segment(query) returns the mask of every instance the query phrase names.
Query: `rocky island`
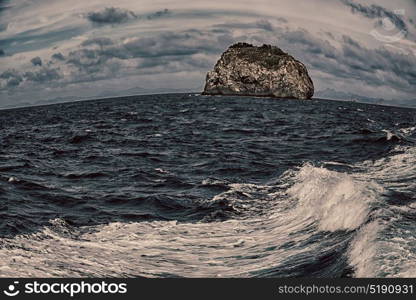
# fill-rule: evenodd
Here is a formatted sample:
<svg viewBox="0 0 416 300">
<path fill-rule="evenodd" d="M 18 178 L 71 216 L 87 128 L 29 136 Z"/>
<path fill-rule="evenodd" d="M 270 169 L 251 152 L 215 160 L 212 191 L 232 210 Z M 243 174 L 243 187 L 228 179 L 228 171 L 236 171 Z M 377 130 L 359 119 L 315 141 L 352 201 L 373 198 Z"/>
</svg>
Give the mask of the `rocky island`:
<svg viewBox="0 0 416 300">
<path fill-rule="evenodd" d="M 309 76 L 305 65 L 275 46 L 265 45 L 257 47 L 247 43 L 238 43 L 229 47 L 222 55 L 216 64 L 213 71 L 208 72 L 203 95 L 230 95 L 253 96 L 260 96 L 282 98 L 309 99 L 313 96 L 314 92 L 313 82 Z"/>
</svg>

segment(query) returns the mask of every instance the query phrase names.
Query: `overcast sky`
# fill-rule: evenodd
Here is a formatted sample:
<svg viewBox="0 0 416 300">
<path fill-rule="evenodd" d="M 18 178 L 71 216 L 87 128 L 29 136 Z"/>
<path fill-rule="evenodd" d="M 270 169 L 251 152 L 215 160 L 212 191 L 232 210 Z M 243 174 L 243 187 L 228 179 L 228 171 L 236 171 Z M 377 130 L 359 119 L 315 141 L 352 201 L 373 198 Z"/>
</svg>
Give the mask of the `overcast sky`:
<svg viewBox="0 0 416 300">
<path fill-rule="evenodd" d="M 49 100 L 89 98 L 131 94 L 177 91 L 202 91 L 206 72 L 212 68 L 221 53 L 234 42 L 243 41 L 260 45 L 264 43 L 276 45 L 305 63 L 314 82 L 316 92 L 328 89 L 370 97 L 401 100 L 416 98 L 416 0 L 378 1 L 331 0 L 255 0 L 212 1 L 120 0 L 0 0 L 0 106 L 11 105 L 38 104 Z"/>
</svg>

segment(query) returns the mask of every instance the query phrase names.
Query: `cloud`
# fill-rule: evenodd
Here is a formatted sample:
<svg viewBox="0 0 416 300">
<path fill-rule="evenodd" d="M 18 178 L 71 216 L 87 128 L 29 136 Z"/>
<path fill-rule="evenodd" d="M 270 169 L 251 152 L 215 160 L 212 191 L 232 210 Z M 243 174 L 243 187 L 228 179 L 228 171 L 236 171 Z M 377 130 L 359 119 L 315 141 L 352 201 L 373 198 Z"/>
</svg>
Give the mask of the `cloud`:
<svg viewBox="0 0 416 300">
<path fill-rule="evenodd" d="M 124 59 L 143 58 L 147 58 L 187 56 L 199 53 L 217 53 L 224 49 L 231 42 L 232 38 L 226 34 L 217 34 L 210 31 L 190 30 L 186 30 L 181 32 L 164 32 L 148 36 L 123 39 L 119 41 L 114 41 L 107 38 L 95 38 L 84 41 L 81 45 L 81 49 L 70 52 L 68 56 L 68 62 L 79 65 L 87 65 L 100 63 L 112 58 Z"/>
<path fill-rule="evenodd" d="M 0 74 L 0 78 L 4 79 L 8 79 L 20 76 L 18 71 L 14 69 L 9 69 Z"/>
<path fill-rule="evenodd" d="M 170 14 L 171 13 L 170 10 L 166 9 L 163 10 L 159 11 L 158 11 L 150 14 L 145 17 L 149 20 L 150 20 L 162 17 Z"/>
<path fill-rule="evenodd" d="M 407 25 L 403 19 L 400 15 L 394 12 L 384 8 L 378 5 L 367 6 L 356 3 L 351 0 L 341 0 L 341 2 L 351 8 L 351 12 L 355 14 L 357 13 L 371 19 L 376 19 L 387 18 L 400 30 L 408 31 Z"/>
<path fill-rule="evenodd" d="M 6 87 L 13 87 L 18 86 L 23 80 L 23 78 L 16 69 L 10 69 L 0 74 L 0 79 L 3 79 L 7 82 L 5 83 Z"/>
<path fill-rule="evenodd" d="M 115 7 L 107 7 L 100 11 L 87 13 L 87 16 L 88 20 L 94 23 L 99 24 L 117 24 L 126 22 L 132 19 L 138 18 L 137 17 L 137 15 L 133 12 L 132 11 Z"/>
<path fill-rule="evenodd" d="M 111 45 L 113 44 L 113 41 L 109 38 L 104 37 L 100 37 L 98 38 L 93 38 L 86 40 L 81 44 L 82 46 L 97 45 L 102 46 L 100 47 Z"/>
<path fill-rule="evenodd" d="M 272 32 L 275 32 L 279 30 L 279 28 L 273 25 L 269 20 L 265 19 L 260 19 L 254 22 L 230 22 L 212 25 L 216 28 L 227 29 L 241 29 L 239 30 L 246 29 L 244 30 L 251 29 L 259 29 Z M 280 18 L 276 18 L 273 20 L 277 20 L 281 23 L 287 23 L 287 19 L 281 17 Z"/>
<path fill-rule="evenodd" d="M 55 53 L 50 57 L 53 59 L 61 61 L 64 61 L 65 59 L 64 55 L 62 53 L 58 52 L 59 53 Z"/>
<path fill-rule="evenodd" d="M 8 23 L 2 23 L 1 16 L 3 13 L 5 11 L 10 8 L 10 0 L 0 0 L 0 32 L 7 30 L 8 26 Z"/>
<path fill-rule="evenodd" d="M 4 11 L 5 10 L 10 8 L 10 0 L 0 0 L 0 13 Z"/>
<path fill-rule="evenodd" d="M 138 38 L 130 39 L 122 45 L 123 49 L 133 57 L 153 57 L 166 56 L 189 55 L 195 54 L 201 52 L 216 52 L 223 47 L 219 44 L 214 43 L 219 41 L 217 36 L 208 31 L 190 30 L 180 32 L 164 32 L 160 34 L 149 37 Z"/>
<path fill-rule="evenodd" d="M 284 27 L 277 27 L 262 20 L 252 23 L 234 23 L 218 24 L 206 30 L 186 30 L 179 32 L 162 32 L 151 36 L 123 39 L 118 41 L 105 38 L 95 38 L 84 41 L 80 49 L 70 52 L 67 57 L 66 63 L 75 67 L 86 76 L 94 74 L 109 75 L 127 71 L 126 66 L 136 65 L 135 74 L 180 72 L 182 70 L 199 70 L 202 74 L 210 69 L 220 54 L 231 44 L 237 41 L 246 41 L 260 44 L 265 43 L 274 43 L 295 56 L 306 64 L 311 71 L 316 70 L 330 75 L 341 80 L 355 80 L 366 83 L 370 86 L 396 88 L 411 93 L 414 89 L 416 77 L 416 71 L 412 69 L 416 62 L 416 57 L 409 55 L 396 54 L 384 48 L 376 49 L 368 49 L 349 36 L 343 35 L 339 41 L 340 46 L 336 47 L 327 41 L 312 34 L 305 30 L 291 30 Z M 245 29 L 249 28 L 253 31 L 249 36 L 236 34 L 240 27 Z M 109 65 L 113 65 L 113 73 L 108 71 Z"/>
<path fill-rule="evenodd" d="M 25 71 L 24 76 L 27 81 L 30 81 L 40 83 L 47 82 L 60 79 L 61 77 L 57 69 L 53 69 L 44 67 L 39 70 L 35 72 L 26 72 Z"/>
<path fill-rule="evenodd" d="M 5 38 L 0 41 L 2 48 L 6 50 L 9 55 L 12 55 L 17 53 L 28 52 L 39 50 L 43 50 L 46 48 L 50 48 L 54 45 L 58 43 L 62 43 L 71 39 L 79 35 L 85 31 L 75 25 L 70 24 L 70 25 L 58 29 L 52 28 L 39 28 L 19 33 Z"/>
<path fill-rule="evenodd" d="M 344 43 L 347 45 L 357 48 L 361 48 L 361 47 L 358 42 L 354 40 L 351 37 L 344 35 L 342 37 Z"/>
<path fill-rule="evenodd" d="M 77 48 L 64 54 L 60 52 L 52 55 L 50 62 L 45 61 L 45 65 L 49 66 L 53 60 L 55 68 L 39 68 L 40 63 L 33 63 L 38 69 L 22 73 L 9 71 L 1 76 L 7 86 L 16 86 L 25 82 L 45 83 L 58 81 L 67 83 L 95 81 L 126 76 L 149 74 L 166 74 L 178 72 L 200 72 L 202 77 L 215 63 L 221 53 L 231 44 L 238 41 L 245 41 L 258 44 L 269 43 L 275 44 L 305 63 L 311 72 L 326 74 L 335 80 L 363 82 L 377 89 L 381 88 L 398 89 L 410 93 L 415 91 L 416 71 L 412 68 L 416 63 L 415 56 L 394 53 L 384 48 L 370 50 L 346 34 L 337 39 L 339 46 L 334 46 L 326 40 L 310 33 L 306 30 L 292 30 L 260 19 L 251 23 L 229 23 L 219 24 L 203 30 L 192 29 L 174 32 L 166 31 L 144 36 L 125 38 L 94 37 L 81 42 Z"/>
<path fill-rule="evenodd" d="M 68 58 L 66 63 L 77 67 L 79 71 L 82 71 L 88 73 L 92 73 L 99 72 L 100 70 L 99 66 L 105 64 L 109 58 L 102 54 L 100 50 L 92 49 L 79 49 L 81 50 L 72 51 L 68 54 Z"/>
<path fill-rule="evenodd" d="M 141 16 L 130 10 L 114 7 L 107 7 L 100 11 L 91 12 L 86 15 L 87 19 L 93 23 L 102 25 L 107 24 L 119 24 L 127 22 L 131 20 L 138 19 L 143 19 L 152 20 L 166 16 L 172 13 L 169 9 L 165 9 Z"/>
<path fill-rule="evenodd" d="M 340 41 L 342 47 L 334 47 L 329 42 L 313 36 L 303 29 L 296 31 L 289 31 L 282 34 L 279 45 L 289 52 L 298 57 L 312 69 L 320 72 L 324 72 L 337 79 L 355 80 L 359 82 L 364 82 L 369 85 L 375 87 L 387 87 L 408 92 L 410 94 L 415 92 L 416 80 L 416 69 L 413 67 L 416 63 L 416 56 L 409 54 L 396 53 L 384 48 L 370 49 L 365 47 L 350 37 L 344 35 Z"/>
<path fill-rule="evenodd" d="M 48 83 L 62 78 L 62 76 L 59 72 L 59 69 L 50 68 L 46 67 L 41 68 L 36 70 L 37 71 L 20 72 L 14 69 L 9 69 L 0 74 L 0 84 L 3 80 L 3 82 L 0 86 L 7 87 L 16 87 L 20 85 L 25 82 L 32 83 Z"/>
<path fill-rule="evenodd" d="M 8 55 L 1 59 L 5 68 L 0 71 L 0 86 L 5 94 L 9 86 L 15 95 L 19 93 L 31 95 L 31 89 L 45 90 L 44 95 L 50 89 L 67 89 L 76 96 L 92 92 L 88 85 L 99 87 L 96 93 L 105 93 L 109 83 L 123 82 L 123 88 L 118 89 L 119 84 L 114 84 L 111 90 L 117 92 L 138 82 L 137 78 L 154 78 L 156 87 L 159 78 L 182 78 L 185 74 L 193 74 L 189 84 L 197 82 L 203 83 L 206 72 L 211 69 L 223 51 L 230 45 L 238 41 L 259 44 L 275 44 L 306 64 L 319 88 L 324 88 L 335 83 L 336 89 L 342 81 L 348 92 L 355 90 L 358 83 L 373 89 L 373 95 L 395 90 L 399 96 L 414 92 L 414 72 L 410 66 L 414 65 L 414 56 L 403 57 L 386 48 L 374 49 L 374 38 L 368 34 L 374 23 L 388 17 L 387 10 L 368 5 L 359 5 L 352 1 L 342 0 L 346 6 L 337 2 L 325 5 L 321 11 L 311 16 L 288 2 L 279 3 L 279 10 L 267 11 L 270 3 L 266 1 L 252 9 L 248 9 L 246 4 L 237 7 L 230 4 L 219 8 L 214 2 L 205 7 L 193 3 L 176 5 L 174 11 L 152 7 L 139 2 L 108 2 L 94 1 L 90 3 L 74 0 L 77 4 L 65 4 L 67 12 L 58 18 L 54 16 L 45 8 L 35 11 L 23 8 L 18 20 L 20 10 L 15 12 L 15 21 L 6 11 L 4 21 L 9 21 L 10 25 L 1 46 Z M 364 20 L 365 30 L 349 23 L 358 17 L 362 19 L 369 18 L 375 21 Z M 29 21 L 28 15 L 43 16 L 42 20 Z M 17 72 L 1 73 L 6 67 L 15 68 Z M 39 56 L 40 62 L 30 63 L 30 57 Z M 319 18 L 324 14 L 333 15 L 328 12 L 334 12 L 332 19 Z M 315 4 L 304 1 L 306 11 Z M 338 28 L 331 19 L 338 20 L 342 22 Z M 156 20 L 165 17 L 169 19 L 164 22 Z M 321 4 L 327 0 L 316 0 Z M 406 23 L 412 31 L 411 23 Z"/>
<path fill-rule="evenodd" d="M 35 66 L 42 66 L 42 61 L 40 57 L 35 57 L 31 59 L 31 63 Z"/>
<path fill-rule="evenodd" d="M 224 34 L 213 33 L 209 31 L 187 30 L 178 33 L 164 32 L 150 36 L 112 40 L 108 38 L 94 38 L 83 41 L 78 49 L 69 52 L 63 62 L 67 67 L 77 69 L 74 78 L 86 80 L 95 80 L 113 76 L 125 75 L 129 72 L 133 74 L 147 74 L 181 72 L 186 70 L 191 71 L 199 70 L 203 73 L 214 64 L 214 57 L 230 44 L 232 38 Z"/>
<path fill-rule="evenodd" d="M 306 30 L 299 30 L 289 31 L 291 30 L 282 32 L 279 40 L 283 42 L 283 45 L 288 47 L 292 51 L 300 55 L 304 53 L 309 56 L 313 56 L 318 57 L 322 56 L 328 59 L 335 59 L 337 51 L 335 47 L 331 45 L 328 41 L 318 38 L 312 35 Z"/>
<path fill-rule="evenodd" d="M 325 77 L 322 81 L 327 84 L 327 78 L 331 78 L 335 82 L 348 82 L 353 85 L 364 83 L 373 89 L 373 95 L 387 91 L 391 92 L 394 90 L 398 93 L 414 94 L 416 90 L 416 70 L 414 66 L 416 62 L 416 56 L 412 53 L 407 54 L 397 53 L 386 48 L 368 48 L 349 36 L 345 35 L 331 35 L 328 41 L 328 34 L 324 33 L 320 36 L 313 34 L 309 31 L 304 29 L 293 30 L 286 27 L 273 26 L 272 30 L 253 31 L 245 36 L 232 36 L 236 40 L 260 44 L 265 43 L 273 43 L 294 56 L 306 64 L 311 73 L 320 76 L 316 81 Z M 240 25 L 236 23 L 230 24 L 221 24 L 214 26 L 218 29 L 223 28 L 232 28 L 238 30 Z M 240 26 L 245 29 L 249 27 L 253 28 L 253 24 L 245 23 Z"/>
<path fill-rule="evenodd" d="M 262 29 L 269 31 L 273 31 L 273 26 L 269 21 L 265 20 L 260 20 L 258 21 L 257 22 L 257 26 Z"/>
</svg>

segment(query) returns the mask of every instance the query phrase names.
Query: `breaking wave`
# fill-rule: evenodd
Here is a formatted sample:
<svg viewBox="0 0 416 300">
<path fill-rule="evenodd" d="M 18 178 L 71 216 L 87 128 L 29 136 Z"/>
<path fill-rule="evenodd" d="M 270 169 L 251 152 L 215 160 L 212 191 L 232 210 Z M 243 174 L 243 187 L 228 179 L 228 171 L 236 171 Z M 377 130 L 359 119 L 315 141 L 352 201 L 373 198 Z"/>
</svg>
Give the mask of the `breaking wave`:
<svg viewBox="0 0 416 300">
<path fill-rule="evenodd" d="M 107 225 L 89 226 L 74 228 L 61 219 L 50 220 L 50 225 L 35 233 L 2 240 L 0 258 L 4 263 L 0 270 L 3 276 L 138 276 L 157 277 L 162 276 L 211 277 L 282 276 L 291 272 L 293 276 L 305 275 L 305 262 L 325 254 L 339 261 L 332 261 L 330 266 L 318 260 L 308 268 L 315 270 L 317 276 L 330 276 L 328 268 L 338 268 L 341 274 L 346 267 L 345 257 L 334 255 L 346 248 L 355 231 L 367 221 L 372 208 L 376 206 L 385 190 L 374 182 L 358 179 L 351 175 L 306 164 L 301 167 L 286 172 L 272 185 L 234 184 L 205 180 L 203 184 L 227 184 L 230 189 L 213 197 L 210 202 L 226 201 L 236 211 L 240 212 L 235 219 L 219 222 L 206 222 L 188 223 L 173 221 L 162 221 L 125 223 L 115 222 Z M 361 262 L 350 261 L 359 267 Z M 360 250 L 355 247 L 351 255 Z"/>
<path fill-rule="evenodd" d="M 350 246 L 349 252 L 350 262 L 355 268 L 355 276 L 360 277 L 416 277 L 416 271 L 416 222 L 416 199 L 414 195 L 416 172 L 416 148 L 407 146 L 397 146 L 394 150 L 392 155 L 373 162 L 369 161 L 365 162 L 359 167 L 368 171 L 360 175 L 364 178 L 371 178 L 385 186 L 384 200 L 374 213 L 371 221 L 360 229 Z"/>
</svg>

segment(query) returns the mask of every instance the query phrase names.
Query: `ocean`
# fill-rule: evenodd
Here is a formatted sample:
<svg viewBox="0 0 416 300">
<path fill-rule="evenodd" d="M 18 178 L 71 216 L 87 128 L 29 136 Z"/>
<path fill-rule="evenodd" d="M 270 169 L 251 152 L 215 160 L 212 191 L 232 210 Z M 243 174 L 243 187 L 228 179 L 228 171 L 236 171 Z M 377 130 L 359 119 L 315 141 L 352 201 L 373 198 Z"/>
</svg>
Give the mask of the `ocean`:
<svg viewBox="0 0 416 300">
<path fill-rule="evenodd" d="M 325 100 L 295 100 L 247 97 L 215 97 L 196 94 L 165 94 L 106 99 L 4 110 L 0 111 L 0 276 L 7 277 L 416 277 L 416 113 L 414 109 Z"/>
</svg>

